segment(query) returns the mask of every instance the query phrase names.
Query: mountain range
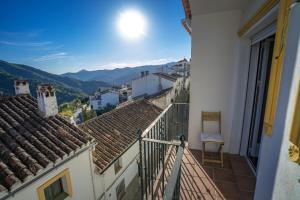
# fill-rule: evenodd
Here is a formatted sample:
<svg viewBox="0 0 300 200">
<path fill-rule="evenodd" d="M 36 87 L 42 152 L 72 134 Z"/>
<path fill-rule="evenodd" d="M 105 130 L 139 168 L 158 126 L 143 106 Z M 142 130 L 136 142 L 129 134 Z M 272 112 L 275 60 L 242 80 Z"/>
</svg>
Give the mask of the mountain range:
<svg viewBox="0 0 300 200">
<path fill-rule="evenodd" d="M 53 84 L 56 89 L 58 104 L 65 102 L 69 102 L 75 98 L 83 98 L 90 94 L 94 93 L 98 88 L 106 88 L 111 86 L 107 82 L 93 80 L 87 81 L 82 81 L 77 79 L 71 78 L 64 76 L 53 74 L 28 66 L 20 64 L 15 64 L 0 60 L 0 96 L 9 95 L 15 95 L 14 86 L 14 79 L 25 79 L 29 81 L 31 94 L 36 97 L 36 89 L 38 84 L 47 83 Z"/>
<path fill-rule="evenodd" d="M 175 62 L 171 62 L 163 65 L 147 65 L 143 66 L 131 67 L 118 68 L 110 70 L 97 70 L 91 71 L 83 70 L 73 73 L 66 73 L 61 75 L 63 76 L 73 78 L 83 81 L 102 81 L 110 84 L 119 86 L 125 83 L 129 83 L 130 81 L 139 77 L 141 72 L 144 71 L 149 71 L 149 73 L 157 72 L 162 70 L 165 72 L 170 71 L 172 66 L 176 63 Z"/>
</svg>

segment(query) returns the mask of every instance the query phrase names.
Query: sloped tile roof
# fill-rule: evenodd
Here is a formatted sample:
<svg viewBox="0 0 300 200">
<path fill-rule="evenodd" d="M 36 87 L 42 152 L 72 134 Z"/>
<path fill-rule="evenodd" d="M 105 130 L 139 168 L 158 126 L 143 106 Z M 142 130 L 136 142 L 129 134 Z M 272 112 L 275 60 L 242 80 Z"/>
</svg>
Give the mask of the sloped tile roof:
<svg viewBox="0 0 300 200">
<path fill-rule="evenodd" d="M 177 80 L 177 77 L 174 76 L 166 73 L 158 72 L 156 73 L 152 73 L 155 75 L 160 77 L 171 81 L 174 82 Z"/>
<path fill-rule="evenodd" d="M 66 121 L 61 117 L 57 115 L 52 117 L 43 118 L 37 107 L 37 101 L 29 95 L 20 95 L 12 97 L 0 97 L 0 192 L 11 190 L 22 183 L 41 172 L 42 173 L 44 169 L 53 165 L 53 164 L 66 158 L 71 154 L 92 142 L 93 138 L 85 133 L 81 130 Z"/>
<path fill-rule="evenodd" d="M 138 129 L 145 130 L 158 116 L 163 110 L 146 100 L 138 100 L 97 117 L 78 126 L 91 135 L 96 139 L 97 143 L 96 148 L 93 154 L 94 161 L 101 173 L 113 162 L 113 160 L 119 156 L 129 147 L 135 142 L 137 138 L 136 134 Z"/>
</svg>

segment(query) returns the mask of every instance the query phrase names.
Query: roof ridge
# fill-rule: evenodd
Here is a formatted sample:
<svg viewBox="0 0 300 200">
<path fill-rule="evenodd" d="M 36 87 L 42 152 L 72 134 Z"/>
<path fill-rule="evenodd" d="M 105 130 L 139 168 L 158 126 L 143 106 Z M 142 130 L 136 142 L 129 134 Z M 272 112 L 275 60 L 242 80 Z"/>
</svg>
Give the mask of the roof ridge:
<svg viewBox="0 0 300 200">
<path fill-rule="evenodd" d="M 139 102 L 144 101 L 149 103 L 155 106 L 159 109 L 161 109 L 149 101 L 145 99 L 137 99 L 139 100 L 135 100 L 126 105 L 122 106 L 123 107 L 116 108 L 110 111 L 100 115 L 91 119 L 90 119 L 79 125 L 81 128 L 81 126 L 89 123 L 95 120 L 97 120 L 106 116 L 115 112 L 119 111 L 120 109 L 124 109 L 129 106 L 133 104 L 135 104 Z"/>
</svg>

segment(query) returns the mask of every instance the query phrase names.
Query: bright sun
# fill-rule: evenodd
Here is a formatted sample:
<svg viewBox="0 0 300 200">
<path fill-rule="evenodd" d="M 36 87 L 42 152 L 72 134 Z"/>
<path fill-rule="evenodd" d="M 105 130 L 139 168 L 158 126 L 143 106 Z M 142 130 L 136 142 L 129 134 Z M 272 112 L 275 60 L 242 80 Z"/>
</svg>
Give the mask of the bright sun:
<svg viewBox="0 0 300 200">
<path fill-rule="evenodd" d="M 137 39 L 144 35 L 145 35 L 146 27 L 146 22 L 144 16 L 137 11 L 133 10 L 129 10 L 121 13 L 118 20 L 118 28 L 122 36 L 123 36 L 128 39 Z"/>
</svg>

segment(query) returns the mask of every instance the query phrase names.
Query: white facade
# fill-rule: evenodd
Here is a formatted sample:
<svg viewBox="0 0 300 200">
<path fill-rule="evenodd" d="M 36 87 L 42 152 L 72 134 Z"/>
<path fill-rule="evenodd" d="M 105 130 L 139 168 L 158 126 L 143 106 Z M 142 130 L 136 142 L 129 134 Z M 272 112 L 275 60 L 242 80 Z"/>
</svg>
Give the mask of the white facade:
<svg viewBox="0 0 300 200">
<path fill-rule="evenodd" d="M 95 96 L 90 97 L 90 105 L 93 110 L 99 110 L 104 107 L 108 104 L 112 105 L 116 105 L 119 104 L 119 92 L 115 91 L 106 91 L 104 92 L 96 93 Z"/>
<path fill-rule="evenodd" d="M 94 195 L 94 189 L 93 185 L 92 170 L 91 172 L 92 167 L 91 148 L 90 148 L 75 156 L 70 160 L 60 165 L 61 164 L 57 162 L 56 167 L 52 165 L 46 170 L 50 170 L 49 172 L 39 178 L 15 193 L 11 193 L 11 195 L 6 199 L 11 200 L 40 200 L 38 196 L 37 188 L 39 187 L 54 177 L 65 169 L 69 169 L 71 181 L 72 189 L 72 197 L 67 197 L 66 200 L 92 200 L 96 199 Z"/>
<path fill-rule="evenodd" d="M 154 74 L 150 74 L 139 78 L 132 81 L 132 97 L 134 98 L 143 95 L 152 95 L 158 93 L 163 90 L 173 87 L 173 81 L 168 80 Z"/>
<path fill-rule="evenodd" d="M 235 0 L 218 1 L 214 0 L 206 1 L 190 0 L 192 12 L 192 49 L 190 99 L 189 134 L 188 142 L 190 148 L 201 149 L 200 135 L 201 131 L 201 111 L 222 111 L 222 134 L 225 139 L 224 151 L 231 153 L 245 155 L 249 139 L 249 127 L 251 114 L 248 110 L 247 103 L 250 99 L 247 95 L 247 85 L 251 80 L 249 68 L 251 45 L 275 34 L 276 28 L 272 23 L 276 20 L 278 13 L 278 5 L 270 10 L 268 14 L 250 28 L 243 37 L 239 37 L 237 33 L 239 29 L 257 10 L 266 0 L 245 1 Z M 288 39 L 286 49 L 286 54 L 281 81 L 279 100 L 272 135 L 262 134 L 256 171 L 257 179 L 255 193 L 255 199 L 300 199 L 299 179 L 300 175 L 300 169 L 298 165 L 288 159 L 289 132 L 291 127 L 296 91 L 299 86 L 300 72 L 300 28 L 299 24 L 300 4 L 293 5 L 289 26 Z M 209 148 L 213 150 L 214 146 Z"/>
<path fill-rule="evenodd" d="M 190 63 L 185 57 L 184 59 L 177 62 L 172 68 L 176 73 L 180 75 L 185 77 L 189 76 L 190 67 Z"/>
<path fill-rule="evenodd" d="M 125 183 L 125 190 L 129 188 L 128 187 L 131 183 L 134 178 L 136 177 L 138 172 L 137 157 L 139 151 L 138 146 L 139 148 L 138 142 L 136 142 L 120 157 L 122 165 L 122 168 L 115 175 L 114 167 L 114 163 L 109 166 L 101 175 L 96 168 L 94 171 L 94 176 L 95 188 L 97 199 L 114 200 L 116 200 L 116 188 L 123 179 L 124 179 Z M 125 196 L 129 196 L 133 194 L 131 194 L 125 191 Z M 131 188 L 130 191 L 134 191 L 132 190 L 136 188 Z"/>
</svg>

